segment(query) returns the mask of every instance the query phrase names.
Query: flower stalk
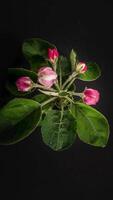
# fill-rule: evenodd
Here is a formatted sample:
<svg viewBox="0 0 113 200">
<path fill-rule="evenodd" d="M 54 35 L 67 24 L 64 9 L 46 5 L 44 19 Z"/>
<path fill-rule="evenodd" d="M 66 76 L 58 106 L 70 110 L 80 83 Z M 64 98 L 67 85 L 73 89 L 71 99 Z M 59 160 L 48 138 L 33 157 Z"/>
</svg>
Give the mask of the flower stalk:
<svg viewBox="0 0 113 200">
<path fill-rule="evenodd" d="M 39 84 L 35 84 L 34 82 L 33 87 L 36 88 L 41 89 L 49 91 L 51 91 L 55 92 L 56 90 L 52 88 L 47 88 Z"/>
<path fill-rule="evenodd" d="M 47 91 L 41 90 L 39 89 L 40 92 L 46 95 L 51 96 L 59 96 L 59 93 L 55 92 Z"/>
<path fill-rule="evenodd" d="M 53 101 L 56 100 L 57 97 L 52 97 L 54 98 L 50 98 L 49 100 L 43 102 L 41 105 L 43 107 Z"/>
<path fill-rule="evenodd" d="M 66 85 L 74 79 L 78 74 L 77 72 L 73 72 L 69 77 L 64 83 L 62 87 L 62 89 L 64 89 Z"/>
</svg>

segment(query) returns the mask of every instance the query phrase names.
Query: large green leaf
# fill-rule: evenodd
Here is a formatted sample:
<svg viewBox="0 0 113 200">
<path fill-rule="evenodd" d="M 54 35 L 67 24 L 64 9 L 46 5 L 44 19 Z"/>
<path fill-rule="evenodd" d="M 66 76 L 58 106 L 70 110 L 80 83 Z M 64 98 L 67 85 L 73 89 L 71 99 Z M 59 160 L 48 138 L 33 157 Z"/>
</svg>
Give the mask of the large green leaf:
<svg viewBox="0 0 113 200">
<path fill-rule="evenodd" d="M 16 80 L 20 77 L 23 76 L 27 76 L 31 78 L 33 82 L 37 82 L 37 74 L 35 72 L 22 68 L 9 68 L 8 71 L 8 80 L 6 86 L 10 93 L 16 96 L 25 96 L 31 93 L 32 92 L 34 91 L 32 90 L 28 92 L 24 92 L 24 93 L 17 90 L 16 84 Z"/>
<path fill-rule="evenodd" d="M 101 74 L 101 72 L 99 67 L 96 63 L 88 62 L 90 63 L 86 63 L 86 64 L 88 68 L 88 70 L 84 73 L 79 75 L 78 78 L 79 79 L 85 81 L 92 81 L 97 79 L 97 77 L 98 79 Z"/>
<path fill-rule="evenodd" d="M 16 143 L 30 135 L 37 126 L 40 120 L 41 114 L 41 108 L 39 103 L 33 100 L 21 98 L 16 98 L 12 100 L 0 110 L 0 144 L 11 144 Z"/>
<path fill-rule="evenodd" d="M 62 114 L 62 112 L 58 110 L 49 110 L 46 116 L 43 121 L 42 126 L 42 136 L 44 143 L 54 150 L 56 151 L 63 150 L 70 147 L 73 143 L 75 141 L 76 135 L 76 123 L 74 119 L 70 114 L 69 111 L 65 110 Z"/>
<path fill-rule="evenodd" d="M 30 63 L 31 67 L 32 70 L 36 71 L 39 67 L 48 65 L 48 63 L 46 59 L 47 59 L 48 49 L 49 48 L 54 48 L 56 47 L 52 44 L 46 41 L 39 38 L 34 38 L 26 40 L 23 44 L 23 49 L 22 47 L 24 55 L 28 61 Z"/>
<path fill-rule="evenodd" d="M 73 115 L 77 122 L 77 132 L 80 139 L 84 142 L 94 146 L 105 147 L 107 143 L 109 136 L 109 125 L 107 119 L 98 111 L 90 106 L 86 105 L 82 103 L 76 103 L 76 104 L 72 106 L 71 111 L 72 115 Z"/>
</svg>

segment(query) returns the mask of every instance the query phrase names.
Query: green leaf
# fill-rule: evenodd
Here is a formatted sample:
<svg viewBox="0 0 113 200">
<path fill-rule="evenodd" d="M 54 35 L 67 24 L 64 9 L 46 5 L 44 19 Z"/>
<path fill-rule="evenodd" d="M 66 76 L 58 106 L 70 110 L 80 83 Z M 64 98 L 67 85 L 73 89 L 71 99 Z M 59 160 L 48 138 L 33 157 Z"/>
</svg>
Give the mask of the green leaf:
<svg viewBox="0 0 113 200">
<path fill-rule="evenodd" d="M 70 62 L 66 57 L 60 56 L 58 60 L 57 72 L 59 76 L 60 72 L 60 68 L 61 70 L 62 76 L 67 76 L 72 72 L 71 67 L 71 63 Z"/>
<path fill-rule="evenodd" d="M 39 38 L 31 38 L 33 39 L 29 39 L 24 42 L 23 47 L 23 51 L 24 55 L 30 57 L 38 55 L 44 57 L 48 56 L 47 55 L 48 48 L 55 48 L 55 45 L 52 44 L 46 41 Z"/>
<path fill-rule="evenodd" d="M 23 44 L 22 50 L 23 50 L 24 55 L 30 64 L 31 65 L 31 69 L 35 71 L 40 67 L 43 66 L 48 66 L 47 56 L 48 52 L 48 48 L 54 48 L 56 47 L 52 44 L 46 41 L 39 38 L 34 38 L 26 40 Z"/>
<path fill-rule="evenodd" d="M 0 110 L 0 144 L 2 144 L 7 145 L 16 143 L 22 140 L 31 134 L 37 126 L 40 120 L 41 114 L 41 109 L 40 104 L 33 100 L 21 98 L 16 98 L 12 100 Z"/>
<path fill-rule="evenodd" d="M 50 108 L 51 110 L 53 102 L 51 102 L 42 107 L 42 116 L 38 125 L 38 126 L 42 126 L 42 124 L 43 120 L 47 113 Z M 32 99 L 36 101 L 41 104 L 46 101 L 50 99 L 52 97 L 42 94 L 37 94 L 39 95 L 35 95 Z"/>
<path fill-rule="evenodd" d="M 70 55 L 70 59 L 71 63 L 72 71 L 75 71 L 76 62 L 76 58 L 77 56 L 74 50 L 72 48 Z"/>
<path fill-rule="evenodd" d="M 37 94 L 39 95 L 35 95 L 33 98 L 33 100 L 34 100 L 41 104 L 46 101 L 50 99 L 52 97 L 42 94 Z M 47 105 L 43 106 L 43 111 L 46 112 L 47 112 L 48 108 L 49 109 L 51 105 L 51 103 L 54 103 L 52 102 L 48 103 Z"/>
<path fill-rule="evenodd" d="M 22 68 L 9 68 L 8 71 L 8 80 L 6 86 L 10 93 L 14 95 L 15 96 L 25 96 L 33 92 L 35 90 L 31 90 L 27 92 L 24 92 L 24 93 L 17 90 L 16 83 L 16 81 L 19 77 L 23 76 L 27 76 L 31 78 L 33 82 L 37 82 L 37 74 L 35 72 Z"/>
<path fill-rule="evenodd" d="M 101 73 L 99 66 L 95 63 L 89 62 L 90 63 L 86 63 L 86 64 L 88 68 L 88 69 L 84 74 L 80 74 L 78 77 L 78 79 L 85 81 L 91 81 L 95 80 L 100 77 Z"/>
<path fill-rule="evenodd" d="M 107 143 L 109 136 L 109 125 L 107 120 L 104 115 L 103 115 L 98 111 L 90 106 L 86 105 L 82 103 L 77 103 L 74 105 L 72 105 L 71 112 L 74 118 L 76 119 L 77 123 L 77 132 L 79 137 L 82 141 L 86 143 L 94 146 L 105 147 Z"/>
<path fill-rule="evenodd" d="M 43 94 L 38 94 L 39 95 L 35 95 L 33 98 L 33 100 L 34 100 L 40 103 L 40 104 L 49 99 L 50 98 L 52 98 L 48 96 Z"/>
<path fill-rule="evenodd" d="M 65 110 L 62 114 L 62 112 L 58 110 L 49 110 L 47 113 L 47 114 L 43 121 L 42 126 L 42 136 L 44 143 L 50 147 L 52 149 L 56 151 L 63 150 L 70 147 L 73 143 L 75 141 L 76 135 L 76 123 L 74 119 L 70 114 L 69 111 Z"/>
<path fill-rule="evenodd" d="M 38 69 L 44 66 L 50 66 L 51 68 L 51 64 L 46 60 L 42 57 L 37 55 L 38 56 L 33 56 L 33 57 L 29 59 L 30 69 L 35 72 L 38 72 Z"/>
</svg>

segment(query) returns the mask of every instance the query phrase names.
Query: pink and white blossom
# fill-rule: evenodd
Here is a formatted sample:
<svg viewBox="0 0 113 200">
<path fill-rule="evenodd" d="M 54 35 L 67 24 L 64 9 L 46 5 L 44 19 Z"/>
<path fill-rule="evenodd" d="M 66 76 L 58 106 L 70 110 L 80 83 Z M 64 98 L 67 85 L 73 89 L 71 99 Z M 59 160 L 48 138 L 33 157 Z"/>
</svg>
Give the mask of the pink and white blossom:
<svg viewBox="0 0 113 200">
<path fill-rule="evenodd" d="M 33 83 L 33 81 L 29 78 L 31 77 L 23 76 L 21 77 L 16 80 L 16 84 L 18 91 L 25 92 L 29 91 L 32 87 Z"/>
<path fill-rule="evenodd" d="M 77 64 L 76 71 L 81 74 L 82 74 L 86 72 L 88 68 L 86 64 L 82 62 L 80 62 Z"/>
<path fill-rule="evenodd" d="M 38 74 L 38 82 L 47 88 L 51 88 L 52 87 L 55 82 L 56 84 L 57 79 L 57 75 L 55 71 L 50 67 L 43 67 L 39 69 Z"/>
<path fill-rule="evenodd" d="M 88 105 L 96 105 L 98 102 L 100 98 L 100 94 L 99 91 L 91 88 L 86 88 L 83 93 L 83 102 Z"/>
</svg>

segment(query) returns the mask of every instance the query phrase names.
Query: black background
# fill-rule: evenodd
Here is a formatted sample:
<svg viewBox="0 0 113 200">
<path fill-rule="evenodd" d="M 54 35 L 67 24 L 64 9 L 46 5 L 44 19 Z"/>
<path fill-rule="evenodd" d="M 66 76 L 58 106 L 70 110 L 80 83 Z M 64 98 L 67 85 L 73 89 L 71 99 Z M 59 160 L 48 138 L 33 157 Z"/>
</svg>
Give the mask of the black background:
<svg viewBox="0 0 113 200">
<path fill-rule="evenodd" d="M 4 91 L 4 86 L 7 75 L 7 68 L 21 64 L 23 59 L 21 51 L 21 45 L 25 38 L 40 37 L 49 41 L 55 44 L 61 53 L 67 55 L 72 48 L 75 48 L 79 54 L 79 58 L 85 61 L 86 60 L 96 61 L 101 66 L 102 74 L 101 78 L 94 82 L 84 84 L 92 88 L 97 88 L 101 94 L 101 98 L 99 103 L 96 107 L 105 114 L 109 121 L 110 125 L 110 138 L 107 147 L 103 149 L 90 146 L 83 143 L 77 139 L 74 145 L 69 150 L 62 152 L 54 152 L 44 145 L 42 141 L 40 132 L 37 131 L 24 141 L 12 146 L 0 146 L 0 200 L 13 199 L 18 200 L 33 199 L 31 200 L 48 198 L 53 199 L 63 199 L 67 197 L 69 199 L 113 199 L 113 137 L 112 133 L 113 101 L 113 53 L 112 49 L 113 41 L 112 39 L 113 35 L 112 25 L 113 27 L 113 4 L 107 1 L 89 2 L 83 1 L 79 2 L 73 1 L 54 1 L 50 0 L 46 1 L 30 0 L 25 1 L 15 0 L 6 1 L 5 0 L 0 2 L 0 86 L 0 100 L 3 104 L 7 94 Z M 81 90 L 85 87 L 83 83 L 80 83 Z"/>
</svg>

